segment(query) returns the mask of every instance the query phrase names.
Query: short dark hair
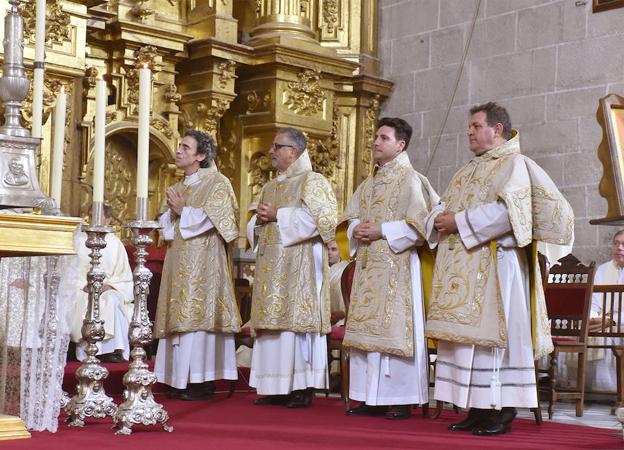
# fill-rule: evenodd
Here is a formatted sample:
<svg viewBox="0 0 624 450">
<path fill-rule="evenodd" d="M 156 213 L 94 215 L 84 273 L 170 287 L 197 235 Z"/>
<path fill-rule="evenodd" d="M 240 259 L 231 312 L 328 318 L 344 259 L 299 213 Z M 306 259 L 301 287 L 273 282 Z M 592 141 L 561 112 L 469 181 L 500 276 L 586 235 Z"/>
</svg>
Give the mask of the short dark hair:
<svg viewBox="0 0 624 450">
<path fill-rule="evenodd" d="M 400 118 L 396 117 L 384 117 L 379 120 L 377 124 L 377 129 L 386 126 L 394 129 L 395 135 L 396 140 L 403 140 L 405 144 L 404 150 L 406 150 L 410 142 L 412 134 L 412 127 L 404 120 Z"/>
<path fill-rule="evenodd" d="M 200 167 L 205 168 L 210 167 L 216 155 L 216 147 L 214 139 L 207 133 L 197 130 L 187 130 L 184 135 L 184 137 L 188 136 L 193 138 L 197 143 L 197 154 L 201 154 L 206 155 L 205 159 L 200 162 Z"/>
<path fill-rule="evenodd" d="M 307 140 L 303 132 L 298 129 L 290 127 L 279 128 L 276 134 L 279 135 L 286 135 L 291 142 L 290 143 L 296 150 L 298 157 L 304 152 L 307 147 Z"/>
<path fill-rule="evenodd" d="M 499 123 L 503 126 L 503 137 L 507 140 L 511 139 L 512 131 L 512 127 L 509 114 L 505 108 L 494 102 L 489 102 L 484 104 L 475 106 L 470 109 L 470 115 L 473 115 L 479 112 L 486 112 L 486 121 L 489 126 L 492 127 Z"/>
</svg>

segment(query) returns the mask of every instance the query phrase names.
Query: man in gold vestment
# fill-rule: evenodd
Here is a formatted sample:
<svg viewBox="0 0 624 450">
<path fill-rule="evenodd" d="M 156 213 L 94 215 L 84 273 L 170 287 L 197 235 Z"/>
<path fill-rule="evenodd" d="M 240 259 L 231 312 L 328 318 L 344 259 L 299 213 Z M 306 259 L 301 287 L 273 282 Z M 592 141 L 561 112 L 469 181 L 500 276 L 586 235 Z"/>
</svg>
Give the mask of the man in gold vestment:
<svg viewBox="0 0 624 450">
<path fill-rule="evenodd" d="M 358 187 L 344 213 L 342 221 L 349 221 L 348 235 L 352 254 L 357 251 L 356 266 L 343 346 L 350 347 L 350 398 L 361 401 L 361 405 L 348 411 L 349 415 L 384 415 L 389 419 L 405 419 L 411 415 L 411 405 L 428 403 L 428 367 L 426 343 L 424 337 L 424 309 L 418 249 L 424 242 L 425 219 L 438 198 L 427 179 L 413 169 L 406 151 L 412 132 L 410 125 L 400 118 L 384 118 L 379 121 L 374 146 L 375 172 Z"/>
<path fill-rule="evenodd" d="M 184 170 L 185 179 L 166 190 L 167 210 L 160 216 L 163 238 L 170 243 L 164 265 L 158 301 L 154 336 L 160 340 L 156 356 L 155 371 L 158 381 L 171 386 L 170 394 L 185 400 L 200 400 L 209 398 L 214 390 L 214 379 L 237 380 L 237 371 L 235 353 L 234 334 L 240 330 L 240 318 L 235 297 L 227 245 L 238 237 L 238 206 L 230 181 L 218 172 L 214 162 L 215 146 L 212 136 L 192 129 L 186 133 L 176 152 L 175 161 L 177 167 Z"/>
<path fill-rule="evenodd" d="M 256 336 L 253 353 L 250 382 L 263 397 L 256 399 L 255 404 L 278 404 L 290 407 L 308 407 L 311 403 L 314 389 L 326 389 L 328 385 L 326 333 L 331 332 L 327 253 L 325 243 L 335 239 L 335 228 L 337 221 L 337 203 L 330 183 L 325 177 L 313 171 L 306 147 L 306 139 L 302 132 L 293 128 L 279 129 L 269 152 L 273 166 L 279 174 L 263 187 L 255 214 L 247 225 L 247 232 L 251 247 L 257 254 L 250 325 Z"/>
<path fill-rule="evenodd" d="M 494 102 L 471 108 L 468 129 L 469 146 L 475 156 L 453 176 L 441 203 L 428 217 L 427 226 L 430 244 L 438 246 L 433 281 L 431 304 L 427 314 L 426 336 L 439 340 L 436 367 L 435 398 L 470 410 L 466 420 L 448 426 L 452 431 L 470 431 L 478 435 L 495 435 L 509 431 L 518 407 L 532 408 L 537 406 L 534 366 L 534 358 L 550 353 L 552 345 L 536 254 L 523 248 L 537 242 L 566 246 L 573 240 L 573 212 L 548 175 L 533 161 L 520 153 L 519 134 L 511 128 L 508 112 Z"/>
</svg>

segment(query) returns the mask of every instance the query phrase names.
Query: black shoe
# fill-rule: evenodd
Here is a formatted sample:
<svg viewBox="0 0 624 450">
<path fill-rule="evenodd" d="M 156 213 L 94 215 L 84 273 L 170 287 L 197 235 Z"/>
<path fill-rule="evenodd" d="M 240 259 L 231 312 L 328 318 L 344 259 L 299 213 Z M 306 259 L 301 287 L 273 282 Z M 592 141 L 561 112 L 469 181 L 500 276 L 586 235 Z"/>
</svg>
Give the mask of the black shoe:
<svg viewBox="0 0 624 450">
<path fill-rule="evenodd" d="M 411 415 L 411 409 L 412 409 L 411 405 L 394 405 L 389 407 L 385 414 L 385 418 L 389 420 L 399 420 L 408 419 Z"/>
<path fill-rule="evenodd" d="M 483 419 L 483 415 L 482 410 L 475 408 L 470 408 L 468 415 L 463 421 L 456 423 L 449 424 L 447 428 L 451 431 L 470 431 L 477 427 L 482 423 Z"/>
<path fill-rule="evenodd" d="M 184 391 L 179 395 L 179 399 L 187 401 L 201 401 L 210 399 L 214 395 L 211 393 L 207 393 L 204 389 L 204 383 L 189 383 Z"/>
<path fill-rule="evenodd" d="M 503 424 L 506 425 L 510 425 L 515 418 L 517 414 L 517 409 L 513 407 L 503 407 L 500 413 L 499 421 Z"/>
<path fill-rule="evenodd" d="M 121 351 L 115 350 L 114 352 L 105 354 L 97 355 L 96 358 L 98 358 L 101 362 L 112 363 L 117 363 L 126 362 Z"/>
<path fill-rule="evenodd" d="M 289 400 L 289 395 L 271 395 L 257 398 L 253 402 L 254 405 L 282 405 L 282 406 L 287 404 Z"/>
<path fill-rule="evenodd" d="M 313 391 L 310 389 L 303 390 L 298 390 L 294 391 L 290 394 L 289 399 L 285 406 L 289 408 L 305 408 L 311 406 L 313 397 Z"/>
<path fill-rule="evenodd" d="M 385 414 L 388 409 L 386 406 L 374 406 L 366 405 L 363 401 L 359 406 L 349 409 L 346 413 L 346 415 L 353 416 L 380 416 Z"/>
<path fill-rule="evenodd" d="M 179 399 L 181 395 L 185 392 L 185 389 L 179 389 L 168 386 L 165 392 L 166 397 L 172 399 Z"/>
<path fill-rule="evenodd" d="M 209 381 L 202 383 L 202 389 L 206 395 L 214 395 L 216 389 L 215 385 L 215 381 Z"/>
<path fill-rule="evenodd" d="M 472 430 L 472 434 L 480 436 L 493 436 L 503 434 L 511 430 L 511 422 L 507 423 L 503 423 L 501 420 L 501 412 L 494 410 L 489 410 L 484 414 L 484 418 L 483 422 Z M 512 421 L 514 416 L 509 415 Z"/>
</svg>

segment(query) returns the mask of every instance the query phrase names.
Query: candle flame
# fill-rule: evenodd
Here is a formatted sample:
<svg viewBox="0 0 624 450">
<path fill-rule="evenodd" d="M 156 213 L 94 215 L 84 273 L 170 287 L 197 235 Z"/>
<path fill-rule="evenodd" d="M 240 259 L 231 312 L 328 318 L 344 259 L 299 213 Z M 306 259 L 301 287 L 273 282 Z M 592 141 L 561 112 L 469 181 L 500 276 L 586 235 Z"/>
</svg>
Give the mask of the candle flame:
<svg viewBox="0 0 624 450">
<path fill-rule="evenodd" d="M 60 93 L 65 93 L 65 86 L 63 85 L 61 85 L 60 89 Z"/>
<path fill-rule="evenodd" d="M 147 62 L 143 62 L 142 64 L 142 68 L 145 69 L 149 69 L 149 64 Z"/>
</svg>

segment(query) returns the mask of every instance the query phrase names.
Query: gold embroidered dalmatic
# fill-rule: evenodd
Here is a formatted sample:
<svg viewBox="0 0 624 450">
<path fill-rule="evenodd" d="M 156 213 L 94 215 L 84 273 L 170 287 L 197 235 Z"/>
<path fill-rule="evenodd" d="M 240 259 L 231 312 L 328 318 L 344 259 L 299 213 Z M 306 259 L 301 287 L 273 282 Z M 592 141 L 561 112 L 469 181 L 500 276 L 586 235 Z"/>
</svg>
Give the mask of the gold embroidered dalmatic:
<svg viewBox="0 0 624 450">
<path fill-rule="evenodd" d="M 308 333 L 327 333 L 331 332 L 327 253 L 325 247 L 322 266 L 323 282 L 320 294 L 317 290 L 313 246 L 319 239 L 312 239 L 286 247 L 281 242 L 278 222 L 270 222 L 259 227 L 258 250 L 252 302 L 251 327 L 255 330 L 278 330 Z M 325 177 L 313 171 L 307 150 L 284 173 L 269 182 L 263 187 L 260 197 L 260 202 L 273 204 L 277 209 L 288 207 L 299 208 L 307 208 L 315 219 L 318 231 L 323 242 L 327 242 L 334 239 L 337 220 L 337 202 L 330 183 Z"/>
<path fill-rule="evenodd" d="M 517 245 L 523 247 L 537 241 L 563 245 L 569 244 L 573 238 L 573 211 L 547 174 L 532 160 L 520 154 L 519 136 L 516 132 L 513 138 L 502 145 L 481 155 L 475 157 L 456 173 L 442 199 L 447 209 L 456 212 L 472 209 L 491 202 L 501 201 L 505 203 Z M 449 341 L 493 347 L 507 347 L 507 333 L 502 299 L 498 283 L 495 242 L 488 242 L 469 250 L 465 248 L 460 238 L 455 234 L 443 238 L 439 244 L 434 273 L 432 298 L 427 317 L 426 336 Z M 542 286 L 539 282 L 533 284 L 535 289 L 533 303 L 536 337 L 534 335 L 535 355 L 539 356 L 552 349 Z M 539 276 L 539 270 L 536 266 L 533 275 Z"/>
<path fill-rule="evenodd" d="M 235 297 L 227 245 L 238 237 L 238 205 L 231 185 L 228 179 L 213 168 L 198 170 L 199 181 L 186 187 L 181 181 L 173 187 L 183 195 L 187 207 L 202 208 L 216 227 L 198 236 L 183 240 L 179 230 L 179 218 L 175 224 L 174 238 L 167 251 L 160 288 L 154 334 L 154 338 L 164 338 L 174 334 L 197 331 L 216 332 L 240 332 L 240 317 Z"/>
<path fill-rule="evenodd" d="M 412 248 L 397 254 L 391 250 L 386 240 L 381 239 L 368 244 L 358 243 L 357 259 L 345 336 L 343 345 L 367 351 L 381 352 L 404 357 L 413 357 L 414 332 L 410 260 Z M 404 220 L 416 230 L 421 236 L 425 236 L 424 222 L 432 206 L 438 202 L 438 197 L 426 178 L 414 170 L 406 152 L 402 152 L 364 181 L 355 192 L 344 213 L 341 222 L 356 218 L 363 222 L 381 223 Z"/>
</svg>

